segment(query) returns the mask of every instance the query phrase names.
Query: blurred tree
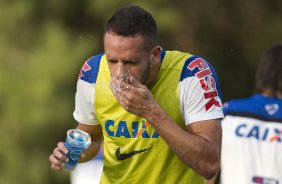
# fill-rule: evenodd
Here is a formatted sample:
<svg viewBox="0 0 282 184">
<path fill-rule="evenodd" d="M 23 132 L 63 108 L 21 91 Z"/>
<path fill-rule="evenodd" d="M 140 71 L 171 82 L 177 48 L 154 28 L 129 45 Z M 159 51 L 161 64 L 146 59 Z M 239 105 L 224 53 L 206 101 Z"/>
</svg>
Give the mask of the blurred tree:
<svg viewBox="0 0 282 184">
<path fill-rule="evenodd" d="M 282 40 L 281 34 L 282 30 L 281 17 L 282 19 L 282 1 L 277 0 L 269 1 L 258 1 L 254 0 L 246 1 L 241 0 L 233 1 L 225 1 L 221 0 L 207 1 L 202 0 L 196 1 L 186 1 L 178 0 L 179 10 L 181 10 L 182 26 L 181 36 L 176 38 L 179 46 L 191 50 L 194 54 L 203 56 L 214 66 L 220 79 L 221 89 L 223 93 L 223 100 L 225 101 L 234 98 L 239 98 L 248 96 L 253 93 L 255 72 L 257 63 L 262 51 L 274 43 Z"/>
</svg>

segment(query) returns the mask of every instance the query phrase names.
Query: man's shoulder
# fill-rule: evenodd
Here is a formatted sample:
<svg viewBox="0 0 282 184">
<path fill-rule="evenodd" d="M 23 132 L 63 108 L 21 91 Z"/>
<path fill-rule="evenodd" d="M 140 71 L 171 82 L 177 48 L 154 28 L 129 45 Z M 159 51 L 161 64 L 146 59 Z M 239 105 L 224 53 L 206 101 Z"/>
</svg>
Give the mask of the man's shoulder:
<svg viewBox="0 0 282 184">
<path fill-rule="evenodd" d="M 228 101 L 223 104 L 223 108 L 229 111 L 234 111 L 242 109 L 242 107 L 247 106 L 248 106 L 252 105 L 254 101 L 250 98 L 252 97 L 247 97 L 249 98 L 245 98 L 233 99 Z"/>
<path fill-rule="evenodd" d="M 86 61 L 84 63 L 80 71 L 79 75 L 79 79 L 92 84 L 97 82 L 96 81 L 97 77 L 100 66 L 100 62 L 102 57 L 103 57 L 104 53 L 105 52 L 98 54 L 91 57 Z"/>
<path fill-rule="evenodd" d="M 223 105 L 223 111 L 225 115 L 239 116 L 244 117 L 249 117 L 266 121 L 282 121 L 282 101 L 278 99 L 268 98 L 258 94 L 248 97 L 249 98 L 236 99 L 228 101 Z"/>
<path fill-rule="evenodd" d="M 180 81 L 190 77 L 196 77 L 200 79 L 209 76 L 211 76 L 215 78 L 215 80 L 218 80 L 216 74 L 216 73 L 212 66 L 207 60 L 200 56 L 194 55 L 188 53 L 176 51 L 169 51 L 172 52 L 176 52 L 173 54 L 171 54 L 173 58 L 177 60 L 176 56 L 178 56 L 178 58 L 183 58 L 183 63 L 181 76 Z"/>
</svg>

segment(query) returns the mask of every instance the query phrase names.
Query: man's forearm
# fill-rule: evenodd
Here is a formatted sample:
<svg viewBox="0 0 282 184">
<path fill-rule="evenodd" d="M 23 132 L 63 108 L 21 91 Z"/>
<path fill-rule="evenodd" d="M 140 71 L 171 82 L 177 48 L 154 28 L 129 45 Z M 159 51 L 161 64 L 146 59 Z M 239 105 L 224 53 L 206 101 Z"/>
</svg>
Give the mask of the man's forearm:
<svg viewBox="0 0 282 184">
<path fill-rule="evenodd" d="M 99 151 L 100 147 L 101 144 L 103 139 L 102 137 L 102 133 L 101 126 L 99 125 L 88 125 L 81 123 L 79 123 L 77 127 L 79 129 L 90 134 L 92 142 L 90 146 L 84 151 L 80 158 L 79 162 L 85 162 L 90 160 L 95 156 L 96 156 Z"/>
<path fill-rule="evenodd" d="M 183 129 L 178 125 L 160 108 L 154 108 L 147 116 L 146 114 L 146 119 L 151 122 L 151 123 L 154 128 L 158 133 L 166 142 L 175 153 L 184 163 L 190 167 L 196 172 L 207 179 L 212 178 L 216 173 L 219 167 L 220 159 L 220 146 L 202 136 L 193 134 L 188 132 Z"/>
<path fill-rule="evenodd" d="M 85 155 L 86 156 L 82 158 L 78 161 L 81 163 L 86 162 L 90 160 L 96 156 L 99 151 L 100 147 L 100 144 L 96 142 L 92 142 L 90 146 L 83 152 Z"/>
</svg>

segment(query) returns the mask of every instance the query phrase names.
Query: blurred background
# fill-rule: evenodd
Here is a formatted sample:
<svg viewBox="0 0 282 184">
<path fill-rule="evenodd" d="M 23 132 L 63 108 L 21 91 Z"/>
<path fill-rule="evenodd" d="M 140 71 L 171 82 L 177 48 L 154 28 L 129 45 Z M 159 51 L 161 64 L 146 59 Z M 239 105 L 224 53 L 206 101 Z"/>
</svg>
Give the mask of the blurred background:
<svg viewBox="0 0 282 184">
<path fill-rule="evenodd" d="M 152 1 L 130 0 L 121 0 L 117 1 L 109 0 L 73 0 L 63 1 L 50 0 L 46 1 L 28 0 L 0 0 L 0 146 L 0 184 L 65 184 L 70 183 L 70 175 L 67 171 L 57 172 L 51 171 L 48 158 L 57 142 L 65 139 L 67 129 L 77 127 L 72 115 L 74 107 L 74 97 L 76 89 L 76 82 L 80 68 L 86 59 L 103 51 L 102 38 L 103 28 L 106 21 L 116 9 L 124 5 L 133 4 L 139 5 L 151 12 L 158 24 L 160 41 L 162 47 L 166 50 L 178 50 L 201 56 L 206 59 L 214 66 L 219 78 L 224 101 L 234 98 L 246 97 L 254 92 L 254 77 L 257 63 L 262 51 L 278 41 L 282 41 L 282 1 L 278 0 L 261 1 L 257 0 L 236 0 L 231 1 L 215 0 L 208 1 L 202 0 L 193 1 L 187 0 L 156 0 Z"/>
</svg>

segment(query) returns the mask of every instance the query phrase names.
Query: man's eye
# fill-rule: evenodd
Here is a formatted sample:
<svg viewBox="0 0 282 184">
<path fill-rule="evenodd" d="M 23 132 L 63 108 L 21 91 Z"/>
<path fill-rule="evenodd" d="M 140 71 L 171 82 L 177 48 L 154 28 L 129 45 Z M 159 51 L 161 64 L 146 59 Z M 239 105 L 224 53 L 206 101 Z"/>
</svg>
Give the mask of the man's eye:
<svg viewBox="0 0 282 184">
<path fill-rule="evenodd" d="M 108 60 L 108 62 L 113 63 L 117 63 L 117 61 L 115 60 Z"/>
<path fill-rule="evenodd" d="M 133 64 L 131 65 L 137 64 L 137 62 L 131 61 L 127 61 L 124 63 L 129 64 Z"/>
</svg>

